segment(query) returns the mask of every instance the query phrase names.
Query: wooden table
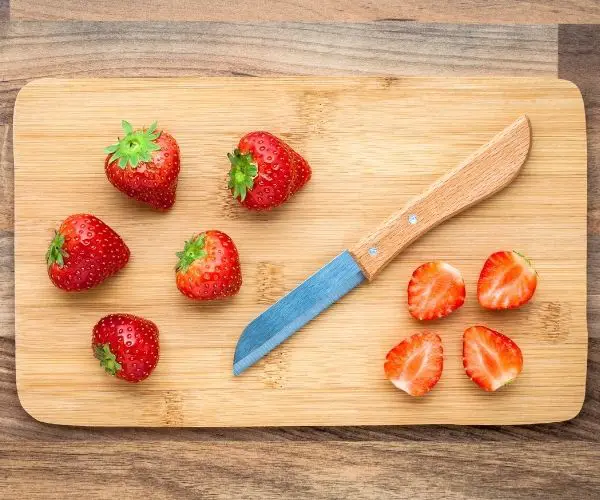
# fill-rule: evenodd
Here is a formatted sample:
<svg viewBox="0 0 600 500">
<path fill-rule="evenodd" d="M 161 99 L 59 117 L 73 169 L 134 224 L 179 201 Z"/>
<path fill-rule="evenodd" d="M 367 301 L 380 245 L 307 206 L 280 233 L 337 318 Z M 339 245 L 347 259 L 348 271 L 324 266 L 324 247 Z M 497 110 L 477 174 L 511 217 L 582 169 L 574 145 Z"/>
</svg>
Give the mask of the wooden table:
<svg viewBox="0 0 600 500">
<path fill-rule="evenodd" d="M 261 24 L 141 22 L 137 23 L 67 22 L 63 19 L 100 19 L 102 13 L 84 10 L 82 0 L 13 0 L 10 22 L 7 0 L 0 0 L 0 97 L 0 494 L 4 498 L 46 498 L 71 494 L 81 498 L 133 497 L 312 498 L 368 497 L 373 498 L 591 498 L 600 496 L 600 157 L 600 26 L 546 25 L 451 25 L 408 23 L 398 20 L 344 23 L 279 23 Z M 586 104 L 589 139 L 589 370 L 586 402 L 579 416 L 566 423 L 511 427 L 375 427 L 219 429 L 96 429 L 62 427 L 40 424 L 27 415 L 18 402 L 15 383 L 14 330 L 12 109 L 17 91 L 30 79 L 46 76 L 119 76 L 311 74 L 351 74 L 429 75 L 536 75 L 571 79 L 581 87 Z M 505 2 L 506 8 L 495 7 L 487 20 L 509 21 L 513 13 L 530 22 L 595 21 L 600 15 L 596 0 L 567 2 Z M 400 11 L 422 20 L 452 20 L 461 13 L 468 22 L 486 20 L 485 15 L 472 7 L 486 2 L 471 0 L 457 10 L 419 10 L 418 5 L 436 5 L 444 2 L 403 2 L 411 10 L 393 9 L 393 1 L 380 2 L 386 9 L 348 8 L 347 18 L 358 21 L 395 17 Z M 328 11 L 314 8 L 310 16 L 292 4 L 289 17 L 322 21 Z M 288 3 L 275 1 L 271 18 L 280 20 Z M 161 19 L 169 13 L 162 7 L 156 15 L 134 13 L 130 17 Z M 217 4 L 207 18 L 222 18 L 227 12 Z M 198 17 L 199 11 L 191 8 L 174 16 Z M 39 17 L 60 21 L 19 21 Z M 205 6 L 213 2 L 196 0 L 189 2 Z M 329 17 L 340 21 L 341 12 Z"/>
</svg>

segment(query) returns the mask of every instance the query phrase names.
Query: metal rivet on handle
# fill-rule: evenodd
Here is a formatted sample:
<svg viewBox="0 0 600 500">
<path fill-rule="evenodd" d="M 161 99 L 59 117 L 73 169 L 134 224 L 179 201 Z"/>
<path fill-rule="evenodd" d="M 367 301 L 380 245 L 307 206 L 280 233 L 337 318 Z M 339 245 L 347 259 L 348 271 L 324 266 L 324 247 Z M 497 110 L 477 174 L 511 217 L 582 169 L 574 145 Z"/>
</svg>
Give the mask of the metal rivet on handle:
<svg viewBox="0 0 600 500">
<path fill-rule="evenodd" d="M 412 225 L 416 224 L 418 221 L 417 216 L 414 214 L 410 214 L 408 218 L 408 222 Z"/>
<path fill-rule="evenodd" d="M 378 248 L 372 247 L 369 250 L 369 254 L 372 256 L 376 256 L 378 252 L 377 249 Z"/>
</svg>

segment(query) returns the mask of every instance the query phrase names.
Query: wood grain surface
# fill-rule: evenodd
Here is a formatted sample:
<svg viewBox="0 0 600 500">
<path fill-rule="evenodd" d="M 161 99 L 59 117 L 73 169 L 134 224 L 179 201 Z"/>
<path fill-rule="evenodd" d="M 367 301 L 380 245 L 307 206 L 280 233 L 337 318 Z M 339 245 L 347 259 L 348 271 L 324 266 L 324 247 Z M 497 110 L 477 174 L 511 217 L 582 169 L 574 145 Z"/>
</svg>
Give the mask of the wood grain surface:
<svg viewBox="0 0 600 500">
<path fill-rule="evenodd" d="M 341 498 L 382 499 L 499 499 L 522 498 L 546 500 L 550 498 L 573 499 L 594 499 L 598 493 L 596 464 L 600 458 L 600 450 L 581 442 L 559 443 L 544 443 L 544 453 L 540 453 L 540 443 L 526 442 L 485 443 L 393 442 L 316 443 L 296 442 L 228 442 L 210 443 L 189 441 L 172 443 L 170 447 L 160 441 L 105 443 L 84 440 L 72 443 L 60 452 L 60 475 L 55 476 L 57 443 L 39 443 L 34 454 L 17 443 L 6 444 L 0 457 L 0 468 L 10 469 L 11 473 L 4 481 L 5 492 L 24 491 L 23 484 L 28 484 L 29 498 L 49 498 L 51 491 L 56 498 L 111 498 L 111 485 L 117 485 L 121 496 L 129 498 L 182 498 L 337 499 Z"/>
<path fill-rule="evenodd" d="M 600 6 L 596 0 L 505 0 L 497 3 L 484 0 L 381 0 L 377 1 L 335 0 L 309 0 L 299 1 L 275 0 L 267 2 L 260 0 L 246 0 L 242 2 L 230 2 L 222 0 L 189 0 L 182 2 L 175 0 L 131 0 L 127 2 L 114 2 L 110 0 L 97 0 L 93 2 L 82 0 L 11 0 L 11 18 L 16 19 L 38 20 L 137 21 L 168 20 L 173 21 L 351 21 L 404 20 L 445 22 L 494 23 L 513 22 L 530 23 L 579 23 L 600 22 Z"/>
<path fill-rule="evenodd" d="M 14 346 L 12 191 L 12 111 L 16 94 L 27 80 L 43 76 L 100 76 L 108 72 L 114 76 L 204 74 L 236 74 L 236 58 L 220 55 L 225 64 L 216 72 L 211 55 L 217 37 L 206 40 L 190 35 L 187 44 L 177 44 L 190 25 L 139 25 L 80 23 L 0 23 L 0 138 L 0 179 L 3 195 L 0 205 L 0 445 L 0 480 L 5 498 L 48 498 L 51 491 L 61 496 L 82 490 L 87 498 L 107 498 L 115 492 L 106 488 L 107 479 L 120 492 L 144 492 L 154 498 L 201 496 L 231 497 L 238 487 L 245 490 L 237 496 L 269 498 L 296 497 L 337 498 L 347 496 L 413 498 L 594 498 L 600 487 L 597 465 L 600 422 L 600 242 L 594 216 L 600 189 L 600 83 L 596 72 L 600 59 L 600 26 L 559 26 L 539 27 L 495 26 L 499 39 L 476 52 L 487 31 L 481 27 L 444 26 L 447 38 L 424 37 L 406 53 L 377 49 L 377 40 L 372 40 L 371 51 L 360 59 L 361 68 L 374 74 L 455 74 L 465 62 L 474 74 L 501 75 L 559 75 L 580 85 L 586 106 L 588 131 L 589 224 L 588 233 L 589 350 L 586 401 L 578 417 L 565 423 L 522 426 L 410 426 L 165 429 L 95 429 L 41 424 L 27 416 L 17 400 L 15 377 Z M 272 59 L 282 51 L 295 62 L 286 72 L 341 73 L 347 63 L 338 44 L 341 30 L 330 26 L 317 45 L 310 42 L 321 29 L 312 25 L 295 33 L 296 50 L 272 49 L 266 58 L 251 60 L 254 71 L 269 74 Z M 357 50 L 369 45 L 373 25 L 355 25 L 348 47 Z M 136 38 L 142 62 L 133 64 L 135 49 L 122 42 L 131 32 L 143 30 L 148 39 Z M 320 56 L 318 50 L 330 52 L 329 67 L 310 67 L 310 61 Z M 405 28 L 385 22 L 379 26 L 394 41 Z M 276 290 L 282 278 L 276 270 L 266 267 Z M 117 69 L 102 58 L 102 49 L 108 50 Z M 287 24 L 270 26 L 286 34 Z M 413 36 L 418 37 L 419 25 L 411 25 Z M 493 43 L 501 44 L 503 51 L 494 51 Z M 472 57 L 474 51 L 480 55 L 477 65 Z M 274 484 L 270 470 L 278 470 Z M 236 46 L 234 38 L 222 45 Z M 176 61 L 165 70 L 165 60 Z"/>
</svg>

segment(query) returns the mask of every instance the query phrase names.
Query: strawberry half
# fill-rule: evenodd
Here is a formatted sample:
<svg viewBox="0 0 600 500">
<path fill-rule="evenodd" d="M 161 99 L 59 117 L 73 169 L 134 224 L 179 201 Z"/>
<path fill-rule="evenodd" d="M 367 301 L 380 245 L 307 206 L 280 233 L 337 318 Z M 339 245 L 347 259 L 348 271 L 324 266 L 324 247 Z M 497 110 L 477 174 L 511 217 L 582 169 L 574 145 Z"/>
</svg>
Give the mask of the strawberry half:
<svg viewBox="0 0 600 500">
<path fill-rule="evenodd" d="M 463 365 L 467 375 L 478 385 L 486 391 L 494 391 L 515 379 L 522 372 L 523 362 L 522 352 L 515 342 L 503 334 L 479 325 L 468 328 L 464 333 L 463 340 Z"/>
<path fill-rule="evenodd" d="M 135 129 L 126 121 L 121 122 L 126 135 L 115 144 L 105 148 L 105 153 L 109 153 L 105 161 L 105 172 L 109 181 L 119 190 L 128 196 L 160 210 L 166 210 L 172 207 L 175 202 L 176 189 L 180 170 L 180 153 L 178 145 L 174 138 L 166 132 L 157 130 L 156 122 L 146 129 Z"/>
<path fill-rule="evenodd" d="M 178 288 L 182 293 L 190 298 L 198 300 L 209 300 L 220 299 L 235 295 L 239 292 L 242 282 L 241 270 L 238 252 L 234 243 L 228 235 L 220 231 L 210 230 L 194 236 L 186 242 L 183 251 L 176 254 L 179 259 L 176 270 L 176 283 Z"/>
<path fill-rule="evenodd" d="M 436 333 L 425 332 L 417 333 L 406 339 L 389 351 L 384 366 L 386 377 L 398 388 L 413 396 L 422 396 L 431 390 L 440 379 L 443 368 L 443 350 L 441 338 Z"/>
<path fill-rule="evenodd" d="M 245 207 L 252 210 L 267 210 L 283 204 L 286 200 L 308 182 L 311 176 L 311 169 L 307 162 L 285 142 L 272 134 L 262 131 L 256 131 L 247 134 L 241 138 L 236 149 L 228 155 L 231 165 L 229 177 L 229 187 L 234 197 Z"/>
<path fill-rule="evenodd" d="M 129 382 L 139 382 L 148 377 L 157 365 L 159 358 L 159 332 L 157 326 L 152 322 L 143 318 L 129 314 L 112 314 L 102 318 L 94 327 L 92 338 L 92 348 L 94 355 L 108 374 L 118 377 Z"/>
<path fill-rule="evenodd" d="M 69 216 L 61 225 L 52 241 L 46 254 L 49 276 L 54 285 L 66 291 L 79 291 L 97 286 L 107 278 L 122 269 L 128 262 L 130 255 L 130 251 L 119 235 L 105 223 L 93 215 L 87 214 L 77 214 Z"/>
<path fill-rule="evenodd" d="M 491 255 L 486 261 L 480 274 L 478 283 L 477 292 L 479 302 L 484 308 L 498 310 L 518 308 L 526 303 L 532 298 L 537 286 L 537 274 L 530 261 L 518 252 L 512 251 L 500 251 Z"/>
<path fill-rule="evenodd" d="M 446 262 L 436 261 L 423 264 L 414 271 L 408 286 L 408 308 L 411 315 L 417 320 L 430 320 L 445 317 L 463 305 L 465 300 L 465 286 L 463 278 L 458 270 Z"/>
</svg>

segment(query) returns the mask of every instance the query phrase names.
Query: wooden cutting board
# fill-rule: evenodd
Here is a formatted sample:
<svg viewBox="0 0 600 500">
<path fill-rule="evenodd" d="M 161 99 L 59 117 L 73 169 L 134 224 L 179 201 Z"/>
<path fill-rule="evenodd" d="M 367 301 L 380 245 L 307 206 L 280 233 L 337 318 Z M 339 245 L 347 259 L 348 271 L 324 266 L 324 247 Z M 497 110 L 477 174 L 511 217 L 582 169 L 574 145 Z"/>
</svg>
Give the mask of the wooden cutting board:
<svg viewBox="0 0 600 500">
<path fill-rule="evenodd" d="M 587 350 L 586 299 L 586 146 L 584 107 L 579 90 L 570 82 L 552 79 L 320 78 L 242 78 L 38 80 L 27 85 L 18 95 L 14 118 L 16 244 L 16 338 L 18 395 L 25 409 L 37 420 L 63 424 L 110 426 L 247 426 L 409 424 L 509 424 L 560 421 L 577 415 L 584 399 Z M 499 194 L 438 227 L 401 254 L 373 283 L 360 286 L 238 379 L 231 372 L 234 347 L 244 326 L 274 301 L 359 238 L 524 112 L 531 120 L 533 138 L 530 157 L 516 181 Z M 128 199 L 109 184 L 103 172 L 103 148 L 121 134 L 121 118 L 140 126 L 156 120 L 177 138 L 183 156 L 177 203 L 169 213 L 157 213 Z M 250 213 L 237 206 L 226 189 L 227 155 L 244 132 L 265 128 L 284 138 L 310 161 L 314 174 L 308 186 L 283 207 L 266 214 Z M 132 250 L 132 260 L 122 272 L 96 289 L 69 295 L 51 286 L 43 257 L 54 229 L 69 213 L 92 212 L 119 232 Z M 175 253 L 193 233 L 212 228 L 223 230 L 235 240 L 241 255 L 244 283 L 240 295 L 223 303 L 195 303 L 180 295 L 174 284 Z M 152 377 L 137 386 L 105 376 L 91 352 L 91 329 L 101 316 L 115 312 L 135 313 L 156 321 L 161 331 L 161 359 Z M 511 336 L 524 350 L 524 372 L 513 384 L 496 393 L 483 393 L 463 374 L 460 343 L 464 328 L 480 322 Z M 478 274 L 488 254 L 500 249 L 519 249 L 534 260 L 541 279 L 533 302 L 519 310 L 502 313 L 485 312 L 478 306 L 475 293 Z M 394 388 L 382 375 L 386 351 L 408 335 L 425 327 L 442 334 L 446 367 L 438 386 L 426 397 L 414 399 Z M 411 320 L 406 307 L 406 285 L 413 270 L 425 260 L 445 260 L 461 270 L 467 285 L 466 306 L 444 320 L 423 324 Z"/>
</svg>

